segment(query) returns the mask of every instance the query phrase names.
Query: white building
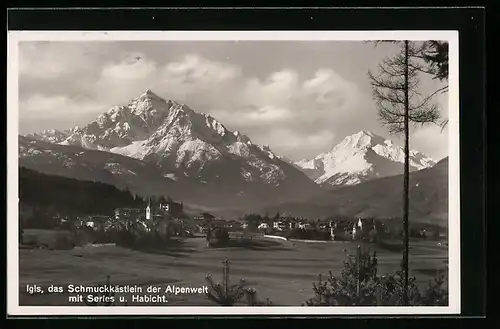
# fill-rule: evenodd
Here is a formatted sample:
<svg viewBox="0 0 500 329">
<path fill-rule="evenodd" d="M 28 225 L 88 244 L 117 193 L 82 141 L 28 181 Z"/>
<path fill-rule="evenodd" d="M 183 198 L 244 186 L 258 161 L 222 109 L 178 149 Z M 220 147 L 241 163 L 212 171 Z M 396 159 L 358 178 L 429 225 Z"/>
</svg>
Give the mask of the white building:
<svg viewBox="0 0 500 329">
<path fill-rule="evenodd" d="M 169 212 L 170 210 L 170 204 L 168 203 L 160 203 L 160 209 L 165 210 L 163 211 Z"/>
<path fill-rule="evenodd" d="M 330 229 L 330 235 L 333 241 L 334 239 L 335 241 L 335 231 L 333 227 L 331 228 Z"/>
<path fill-rule="evenodd" d="M 361 218 L 358 218 L 358 224 L 357 224 L 361 231 L 362 231 L 362 228 L 363 224 Z"/>
<path fill-rule="evenodd" d="M 269 225 L 266 223 L 261 223 L 258 227 L 258 229 L 265 229 L 269 228 Z"/>
<path fill-rule="evenodd" d="M 273 228 L 281 231 L 285 229 L 286 228 L 286 224 L 285 222 L 280 220 L 281 221 L 274 221 L 273 224 Z"/>
<path fill-rule="evenodd" d="M 299 223 L 299 228 L 302 229 L 306 229 L 311 227 L 312 226 L 308 223 Z"/>
</svg>

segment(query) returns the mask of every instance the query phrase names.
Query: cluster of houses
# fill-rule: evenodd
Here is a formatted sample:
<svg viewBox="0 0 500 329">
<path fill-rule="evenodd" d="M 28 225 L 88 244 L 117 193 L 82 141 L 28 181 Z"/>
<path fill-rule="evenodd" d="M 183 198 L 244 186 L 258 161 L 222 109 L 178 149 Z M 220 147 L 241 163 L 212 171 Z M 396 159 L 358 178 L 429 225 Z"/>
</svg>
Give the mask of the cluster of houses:
<svg viewBox="0 0 500 329">
<path fill-rule="evenodd" d="M 224 220 L 223 218 L 219 218 L 209 213 L 204 212 L 200 214 L 193 217 L 194 222 L 199 233 L 206 233 L 209 228 L 220 227 L 226 228 L 229 231 L 237 231 L 245 229 L 244 224 L 239 221 L 235 220 Z"/>
<path fill-rule="evenodd" d="M 146 232 L 155 231 L 161 234 L 166 233 L 173 235 L 190 235 L 196 233 L 206 233 L 210 228 L 221 227 L 225 228 L 229 231 L 246 231 L 252 223 L 252 230 L 256 227 L 258 231 L 268 233 L 290 231 L 295 229 L 308 230 L 317 230 L 329 233 L 332 240 L 343 240 L 356 239 L 370 232 L 376 235 L 388 232 L 388 228 L 381 222 L 370 219 L 359 218 L 355 219 L 337 219 L 309 221 L 304 218 L 277 215 L 274 219 L 256 217 L 255 221 L 246 222 L 242 220 L 225 220 L 205 212 L 190 218 L 184 213 L 183 204 L 171 200 L 164 202 L 148 202 L 145 207 L 137 208 L 121 208 L 115 209 L 114 214 L 89 216 L 85 218 L 78 218 L 76 223 L 66 217 L 54 218 L 62 225 L 74 223 L 76 228 L 86 228 L 102 232 L 121 230 L 138 229 Z M 426 236 L 426 228 L 421 228 L 416 234 L 422 237 Z"/>
<path fill-rule="evenodd" d="M 183 203 L 169 202 L 154 204 L 150 202 L 143 208 L 117 208 L 112 216 L 96 215 L 78 219 L 76 225 L 77 228 L 90 228 L 94 231 L 100 231 L 105 232 L 113 230 L 134 229 L 139 229 L 147 232 L 154 231 L 164 234 L 169 230 L 172 235 L 191 235 L 195 233 L 206 233 L 209 228 L 220 227 L 226 228 L 230 231 L 236 231 L 244 229 L 242 223 L 236 220 L 225 220 L 208 213 L 203 213 L 189 218 L 184 212 Z"/>
<path fill-rule="evenodd" d="M 148 233 L 153 230 L 165 233 L 174 227 L 182 227 L 184 215 L 183 210 L 183 204 L 171 201 L 162 203 L 155 204 L 150 201 L 145 208 L 116 208 L 113 215 L 94 215 L 83 218 L 79 218 L 76 223 L 76 228 L 90 228 L 94 231 L 106 232 L 112 230 L 137 229 L 143 230 Z"/>
<path fill-rule="evenodd" d="M 368 232 L 372 230 L 377 234 L 377 230 L 385 231 L 385 228 L 383 224 L 377 223 L 372 219 L 365 219 L 359 218 L 355 221 L 351 220 L 321 220 L 319 219 L 315 222 L 310 222 L 304 219 L 290 218 L 285 218 L 281 217 L 270 221 L 264 221 L 259 224 L 257 228 L 260 231 L 267 231 L 271 230 L 278 231 L 286 231 L 296 229 L 308 230 L 313 229 L 330 232 L 332 240 L 339 238 L 346 239 L 356 239 L 361 232 Z M 248 224 L 245 224 L 248 228 Z"/>
</svg>

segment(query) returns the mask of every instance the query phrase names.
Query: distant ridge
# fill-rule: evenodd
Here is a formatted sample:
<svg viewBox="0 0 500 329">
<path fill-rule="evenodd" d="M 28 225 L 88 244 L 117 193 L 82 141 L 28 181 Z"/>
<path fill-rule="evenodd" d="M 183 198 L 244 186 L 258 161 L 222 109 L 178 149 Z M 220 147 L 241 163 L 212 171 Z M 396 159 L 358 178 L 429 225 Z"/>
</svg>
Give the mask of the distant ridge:
<svg viewBox="0 0 500 329">
<path fill-rule="evenodd" d="M 289 212 L 295 215 L 311 218 L 321 217 L 325 218 L 339 216 L 387 218 L 401 218 L 403 197 L 403 175 L 375 179 L 352 186 L 347 186 L 323 193 L 305 202 L 287 203 L 266 207 L 261 211 L 270 213 L 281 212 Z M 445 228 L 448 224 L 448 156 L 430 168 L 412 172 L 410 176 L 410 221 L 421 223 L 425 222 L 439 225 Z"/>
</svg>

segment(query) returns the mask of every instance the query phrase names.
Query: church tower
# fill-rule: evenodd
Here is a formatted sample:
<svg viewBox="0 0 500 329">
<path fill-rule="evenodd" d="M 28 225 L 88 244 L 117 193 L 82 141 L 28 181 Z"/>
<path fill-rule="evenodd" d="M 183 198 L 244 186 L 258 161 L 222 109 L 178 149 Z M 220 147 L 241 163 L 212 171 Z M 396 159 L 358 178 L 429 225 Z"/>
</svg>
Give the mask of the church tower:
<svg viewBox="0 0 500 329">
<path fill-rule="evenodd" d="M 150 220 L 151 218 L 151 212 L 150 201 L 149 199 L 148 204 L 146 208 L 146 220 Z"/>
</svg>

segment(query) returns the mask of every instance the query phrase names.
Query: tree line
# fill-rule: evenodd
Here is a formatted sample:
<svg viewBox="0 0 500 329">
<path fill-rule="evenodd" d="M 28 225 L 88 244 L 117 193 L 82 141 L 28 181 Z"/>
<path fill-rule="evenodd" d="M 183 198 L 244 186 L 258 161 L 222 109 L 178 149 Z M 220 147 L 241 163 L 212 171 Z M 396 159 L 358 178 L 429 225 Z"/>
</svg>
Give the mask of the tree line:
<svg viewBox="0 0 500 329">
<path fill-rule="evenodd" d="M 99 182 L 79 180 L 60 176 L 43 174 L 20 166 L 19 171 L 19 195 L 21 211 L 20 215 L 26 220 L 23 224 L 30 226 L 50 226 L 52 217 L 58 215 L 72 218 L 78 216 L 102 214 L 111 215 L 116 208 L 123 207 L 141 207 L 146 200 L 127 190 L 121 190 L 111 185 Z"/>
</svg>

